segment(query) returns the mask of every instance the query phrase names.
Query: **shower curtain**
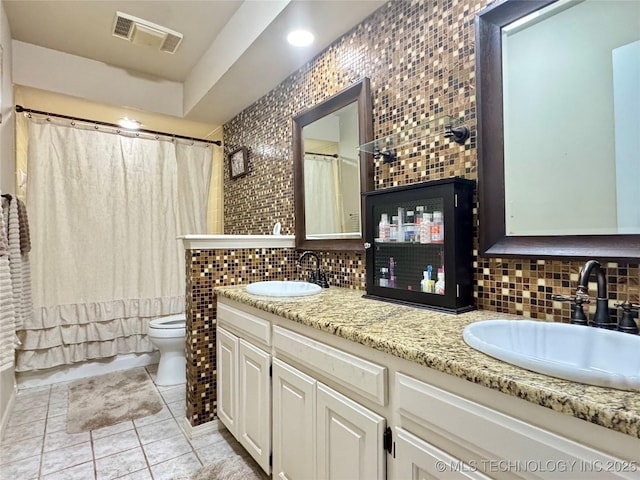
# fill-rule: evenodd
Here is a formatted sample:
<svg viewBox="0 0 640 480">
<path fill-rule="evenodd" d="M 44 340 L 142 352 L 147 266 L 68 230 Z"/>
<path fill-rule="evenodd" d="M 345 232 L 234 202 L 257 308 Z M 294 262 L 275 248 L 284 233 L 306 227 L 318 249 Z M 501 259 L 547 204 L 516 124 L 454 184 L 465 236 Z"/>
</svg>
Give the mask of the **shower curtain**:
<svg viewBox="0 0 640 480">
<path fill-rule="evenodd" d="M 304 160 L 305 173 L 304 177 L 305 205 L 309 206 L 322 205 L 322 208 L 312 208 L 315 214 L 306 216 L 306 235 L 315 235 L 340 232 L 344 231 L 344 220 L 343 216 L 340 159 L 322 156 L 307 154 Z"/>
<path fill-rule="evenodd" d="M 15 371 L 28 371 L 121 354 L 151 352 L 153 348 L 146 334 L 149 321 L 158 316 L 184 312 L 185 305 L 185 283 L 184 250 L 176 236 L 187 233 L 206 233 L 206 210 L 212 155 L 210 145 L 121 135 L 111 132 L 59 123 L 53 120 L 32 119 L 29 123 L 28 149 L 27 204 L 29 208 L 32 246 L 31 259 L 34 316 L 25 320 L 24 330 L 18 333 L 22 343 L 17 353 Z"/>
</svg>

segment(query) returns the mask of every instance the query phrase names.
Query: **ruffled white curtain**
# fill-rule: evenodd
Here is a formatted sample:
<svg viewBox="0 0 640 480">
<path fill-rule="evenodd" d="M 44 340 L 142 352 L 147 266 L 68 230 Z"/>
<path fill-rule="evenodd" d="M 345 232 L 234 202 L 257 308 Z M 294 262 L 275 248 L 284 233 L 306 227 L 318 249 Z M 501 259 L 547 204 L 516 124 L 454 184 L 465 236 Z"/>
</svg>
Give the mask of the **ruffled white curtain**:
<svg viewBox="0 0 640 480">
<path fill-rule="evenodd" d="M 46 368 L 119 354 L 151 352 L 153 348 L 146 334 L 150 318 L 183 312 L 185 307 L 185 283 L 184 250 L 176 235 L 187 233 L 206 233 L 206 209 L 211 166 L 211 148 L 204 144 L 187 145 L 177 142 L 132 137 L 59 124 L 54 121 L 32 119 L 29 124 L 27 203 L 29 209 L 32 247 L 31 262 L 34 311 L 19 334 L 22 344 L 17 353 L 16 370 L 21 371 Z"/>
</svg>

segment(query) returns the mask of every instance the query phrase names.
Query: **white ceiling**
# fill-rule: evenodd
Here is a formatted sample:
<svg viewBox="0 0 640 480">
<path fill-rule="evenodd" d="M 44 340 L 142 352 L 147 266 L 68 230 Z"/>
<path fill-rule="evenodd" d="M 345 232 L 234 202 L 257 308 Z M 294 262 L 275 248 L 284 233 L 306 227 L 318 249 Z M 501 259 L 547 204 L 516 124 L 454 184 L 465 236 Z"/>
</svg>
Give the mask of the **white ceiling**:
<svg viewBox="0 0 640 480">
<path fill-rule="evenodd" d="M 384 0 L 135 0 L 3 0 L 13 40 L 19 41 L 101 62 L 119 68 L 183 84 L 183 118 L 218 125 L 225 123 L 275 87 L 288 76 L 327 47 L 332 42 L 358 24 L 383 4 Z M 111 35 L 116 11 L 141 18 L 184 34 L 184 40 L 174 55 L 146 47 L 134 45 Z M 290 29 L 301 26 L 310 29 L 317 38 L 312 46 L 299 49 L 289 46 L 285 38 Z"/>
</svg>

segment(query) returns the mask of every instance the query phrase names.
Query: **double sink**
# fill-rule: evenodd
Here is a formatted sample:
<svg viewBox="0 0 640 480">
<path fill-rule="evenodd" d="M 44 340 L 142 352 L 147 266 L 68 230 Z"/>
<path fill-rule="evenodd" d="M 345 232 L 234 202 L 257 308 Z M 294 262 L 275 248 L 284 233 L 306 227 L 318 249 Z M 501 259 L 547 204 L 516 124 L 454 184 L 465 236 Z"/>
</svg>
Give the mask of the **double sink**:
<svg viewBox="0 0 640 480">
<path fill-rule="evenodd" d="M 464 328 L 463 335 L 464 341 L 471 347 L 490 356 L 514 365 L 536 372 L 576 382 L 625 390 L 640 391 L 640 336 L 585 326 L 542 321 L 497 319 L 475 322 Z M 313 283 L 298 281 L 264 281 L 247 285 L 247 293 L 270 297 L 299 297 L 319 294 L 323 288 Z"/>
</svg>

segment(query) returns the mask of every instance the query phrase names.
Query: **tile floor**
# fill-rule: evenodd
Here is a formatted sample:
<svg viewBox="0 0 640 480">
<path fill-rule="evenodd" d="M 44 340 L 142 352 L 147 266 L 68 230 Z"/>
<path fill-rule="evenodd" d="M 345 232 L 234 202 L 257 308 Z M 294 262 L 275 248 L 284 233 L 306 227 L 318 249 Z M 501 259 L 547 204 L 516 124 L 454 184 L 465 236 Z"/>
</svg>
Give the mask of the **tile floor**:
<svg viewBox="0 0 640 480">
<path fill-rule="evenodd" d="M 55 480 L 123 479 L 130 480 L 163 480 L 185 475 L 224 457 L 239 454 L 246 457 L 246 452 L 226 429 L 188 439 L 182 429 L 185 416 L 185 386 L 156 387 L 164 402 L 164 408 L 157 414 L 78 434 L 67 434 L 66 429 L 68 382 L 49 386 L 22 390 L 17 394 L 12 413 L 0 445 L 0 477 L 4 480 L 27 480 L 32 479 Z M 147 368 L 151 376 L 155 381 L 155 366 Z M 254 462 L 250 457 L 246 462 Z"/>
</svg>

